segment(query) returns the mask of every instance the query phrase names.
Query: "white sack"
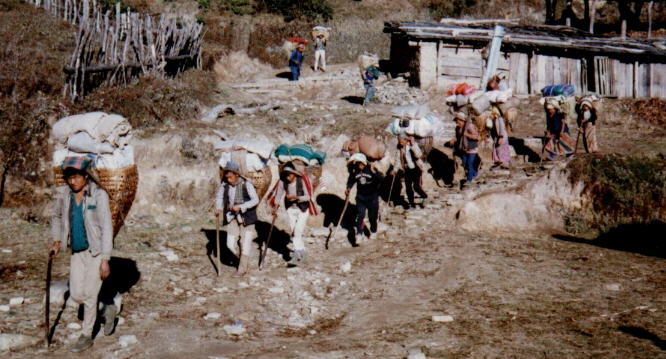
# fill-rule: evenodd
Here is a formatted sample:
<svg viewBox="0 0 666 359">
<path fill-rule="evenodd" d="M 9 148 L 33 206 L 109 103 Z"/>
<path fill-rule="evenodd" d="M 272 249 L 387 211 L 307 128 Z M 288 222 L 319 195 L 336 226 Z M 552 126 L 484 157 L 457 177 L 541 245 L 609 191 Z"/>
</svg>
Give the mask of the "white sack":
<svg viewBox="0 0 666 359">
<path fill-rule="evenodd" d="M 114 147 L 107 142 L 98 142 L 93 139 L 88 133 L 84 132 L 80 132 L 76 134 L 69 137 L 66 144 L 67 148 L 71 151 L 82 153 L 114 153 Z"/>
<path fill-rule="evenodd" d="M 266 167 L 267 161 L 263 160 L 255 153 L 248 152 L 246 155 L 245 162 L 247 167 L 247 171 L 255 172 L 261 170 Z M 220 167 L 224 167 L 227 162 L 231 160 L 231 152 L 223 152 L 220 156 L 218 163 Z"/>
<path fill-rule="evenodd" d="M 244 149 L 249 152 L 257 154 L 260 157 L 264 159 L 269 159 L 273 152 L 273 144 L 267 141 L 239 140 L 229 140 L 227 141 L 220 141 L 214 144 L 215 151 L 221 151 L 225 152 L 232 151 L 235 149 L 240 148 Z"/>
<path fill-rule="evenodd" d="M 472 101 L 471 103 L 471 107 L 473 111 L 476 115 L 480 115 L 481 114 L 489 108 L 491 104 L 489 98 L 484 94 Z"/>
<path fill-rule="evenodd" d="M 508 89 L 503 91 L 501 90 L 495 90 L 486 92 L 485 95 L 489 100 L 492 103 L 504 103 L 508 101 L 508 100 L 512 95 L 512 89 Z"/>
<path fill-rule="evenodd" d="M 102 112 L 89 112 L 91 113 L 80 114 L 66 117 L 61 119 L 54 124 L 52 130 L 52 136 L 57 142 L 66 143 L 69 137 L 79 132 L 86 132 L 94 139 L 99 142 L 105 141 L 115 146 L 118 145 L 119 138 L 128 134 L 131 129 L 129 122 L 120 115 L 113 114 L 109 114 Z"/>
<path fill-rule="evenodd" d="M 121 149 L 116 149 L 113 153 L 109 154 L 102 154 L 97 156 L 95 160 L 95 167 L 97 168 L 118 169 L 133 166 L 134 164 L 134 160 L 133 145 L 128 145 Z"/>
<path fill-rule="evenodd" d="M 428 114 L 429 110 L 429 106 L 427 103 L 420 105 L 411 105 L 399 106 L 392 108 L 392 112 L 395 116 L 402 117 L 416 118 L 420 118 Z"/>
</svg>

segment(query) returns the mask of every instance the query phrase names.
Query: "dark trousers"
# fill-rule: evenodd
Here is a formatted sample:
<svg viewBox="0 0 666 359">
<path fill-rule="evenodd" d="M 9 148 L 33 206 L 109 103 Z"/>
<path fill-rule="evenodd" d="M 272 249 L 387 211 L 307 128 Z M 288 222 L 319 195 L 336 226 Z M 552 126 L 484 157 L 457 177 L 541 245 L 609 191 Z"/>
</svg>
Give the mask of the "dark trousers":
<svg viewBox="0 0 666 359">
<path fill-rule="evenodd" d="M 355 223 L 355 227 L 358 233 L 362 233 L 363 229 L 363 222 L 367 209 L 370 225 L 370 229 L 372 233 L 376 232 L 377 228 L 377 224 L 379 208 L 379 198 L 378 193 L 375 192 L 374 194 L 366 195 L 361 194 L 357 194 L 356 198 L 357 214 Z"/>
<path fill-rule="evenodd" d="M 422 179 L 422 172 L 420 168 L 416 168 L 412 169 L 406 169 L 404 174 L 406 190 L 408 200 L 410 204 L 414 204 L 414 192 L 418 193 L 421 198 L 425 199 L 427 196 L 421 185 Z"/>
<path fill-rule="evenodd" d="M 471 182 L 476 176 L 477 175 L 477 171 L 475 165 L 475 163 L 477 155 L 476 153 L 464 153 L 466 154 L 462 157 L 463 163 L 467 176 L 466 175 L 467 182 Z"/>
<path fill-rule="evenodd" d="M 300 76 L 300 66 L 296 65 L 290 65 L 289 67 L 291 71 L 292 77 L 290 80 L 293 81 L 298 81 Z"/>
</svg>

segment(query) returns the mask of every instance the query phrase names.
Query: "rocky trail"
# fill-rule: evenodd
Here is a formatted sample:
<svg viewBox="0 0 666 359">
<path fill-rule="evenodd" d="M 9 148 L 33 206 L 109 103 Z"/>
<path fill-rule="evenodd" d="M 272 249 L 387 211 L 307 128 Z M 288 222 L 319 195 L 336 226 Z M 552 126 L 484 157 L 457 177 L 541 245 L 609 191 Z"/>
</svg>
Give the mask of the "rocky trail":
<svg viewBox="0 0 666 359">
<path fill-rule="evenodd" d="M 0 357 L 191 358 L 514 358 L 651 358 L 666 357 L 666 271 L 663 258 L 605 247 L 594 242 L 547 232 L 494 233 L 461 231 L 455 216 L 463 205 L 483 193 L 505 190 L 545 175 L 556 163 L 525 162 L 519 156 L 510 170 L 490 171 L 483 166 L 478 182 L 465 188 L 438 186 L 429 174 L 423 176 L 429 197 L 423 208 L 406 209 L 381 202 L 381 222 L 378 233 L 354 247 L 346 235 L 355 208 L 352 203 L 336 236 L 327 245 L 326 240 L 344 204 L 339 179 L 328 181 L 316 195 L 323 214 L 312 220 L 305 234 L 309 257 L 305 266 L 287 267 L 289 237 L 283 214 L 272 237 L 266 267 L 260 271 L 255 264 L 243 279 L 232 278 L 234 267 L 223 249 L 224 264 L 218 277 L 210 256 L 215 254 L 215 224 L 206 204 L 189 210 L 183 204 L 151 210 L 149 196 L 141 194 L 114 246 L 115 265 L 124 282 L 123 308 L 116 331 L 112 336 L 98 335 L 92 350 L 76 356 L 68 351 L 79 323 L 72 308 L 67 308 L 58 322 L 50 351 L 44 348 L 43 301 L 49 223 L 27 219 L 19 209 L 0 209 L 0 334 L 20 334 L 25 342 L 9 352 L 0 352 Z M 383 83 L 380 103 L 363 109 L 348 98 L 362 95 L 352 64 L 320 74 L 297 85 L 278 78 L 234 86 L 237 96 L 227 102 L 233 106 L 280 104 L 254 112 L 220 116 L 207 126 L 235 133 L 248 123 L 256 133 L 268 132 L 284 141 L 315 137 L 298 131 L 317 128 L 321 136 L 314 144 L 335 148 L 339 129 L 357 134 L 369 127 L 380 132 L 387 123 L 386 109 L 410 98 L 424 99 L 426 94 L 399 81 Z M 54 266 L 54 281 L 67 279 L 67 256 L 59 255 Z M 259 239 L 266 238 L 271 217 L 260 209 Z M 330 152 L 329 166 L 332 176 L 343 170 L 344 160 Z M 195 167 L 184 160 L 176 164 L 169 180 Z M 139 162 L 143 180 L 153 186 L 154 169 Z M 164 134 L 146 134 L 142 141 L 169 142 Z M 171 131 L 197 131 L 200 122 Z M 265 127 L 279 119 L 290 119 L 281 127 Z M 200 170 L 215 175 L 215 163 Z M 62 303 L 52 305 L 52 322 Z M 307 100 L 325 95 L 330 101 Z M 356 127 L 349 127 L 349 121 L 360 121 Z M 321 80 L 335 77 L 337 84 Z"/>
</svg>

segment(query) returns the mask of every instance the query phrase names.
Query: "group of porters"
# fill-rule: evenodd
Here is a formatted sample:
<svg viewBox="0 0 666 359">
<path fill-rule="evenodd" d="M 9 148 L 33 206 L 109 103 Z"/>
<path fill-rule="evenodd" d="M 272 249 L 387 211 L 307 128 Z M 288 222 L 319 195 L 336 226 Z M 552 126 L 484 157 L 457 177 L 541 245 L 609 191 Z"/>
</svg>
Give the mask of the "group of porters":
<svg viewBox="0 0 666 359">
<path fill-rule="evenodd" d="M 95 168 L 95 160 L 89 156 L 66 156 L 55 169 L 57 187 L 52 224 L 53 241 L 49 251 L 46 306 L 46 340 L 50 345 L 49 306 L 49 288 L 52 260 L 62 247 L 71 249 L 69 290 L 71 300 L 84 306 L 84 318 L 80 336 L 72 348 L 76 353 L 92 346 L 93 327 L 98 313 L 98 298 L 102 284 L 112 274 L 109 264 L 114 238 L 130 208 L 136 192 L 138 173 L 134 163 L 119 161 L 127 166 L 116 169 Z M 221 219 L 226 231 L 226 246 L 237 258 L 235 276 L 242 276 L 248 271 L 252 253 L 252 242 L 256 235 L 257 207 L 264 196 L 273 216 L 271 227 L 259 259 L 259 266 L 263 265 L 276 217 L 283 210 L 288 216 L 293 248 L 289 265 L 302 265 L 307 258 L 303 234 L 309 216 L 318 214 L 313 196 L 320 179 L 325 154 L 303 145 L 289 146 L 282 145 L 276 149 L 275 156 L 279 161 L 279 180 L 269 189 L 272 176 L 269 166 L 253 171 L 246 170 L 245 156 L 232 153 L 221 167 L 221 180 L 215 198 L 215 215 L 217 219 L 217 269 L 220 274 L 220 254 L 219 223 Z M 358 244 L 377 231 L 379 212 L 379 190 L 386 176 L 390 176 L 389 203 L 393 196 L 396 177 L 404 179 L 409 207 L 416 207 L 415 193 L 422 199 L 418 205 L 423 208 L 427 195 L 422 186 L 425 159 L 432 147 L 432 137 L 421 138 L 399 133 L 395 161 L 389 161 L 384 143 L 366 135 L 344 144 L 342 151 L 348 159 L 348 175 L 345 192 L 345 205 L 335 228 L 339 226 L 350 199 L 351 189 L 356 186 L 356 214 L 353 226 L 353 241 Z M 543 103 L 547 121 L 544 151 L 550 159 L 576 152 L 581 135 L 586 152 L 597 152 L 595 127 L 600 105 L 599 98 L 586 95 L 576 101 L 565 93 L 556 95 L 544 93 Z M 468 182 L 477 174 L 474 165 L 479 138 L 478 127 L 474 120 L 459 112 L 453 115 L 456 123 L 456 138 L 448 142 L 462 160 Z M 492 109 L 488 127 L 494 140 L 493 159 L 496 165 L 508 164 L 507 131 L 503 122 L 504 111 Z M 102 319 L 105 336 L 113 333 L 118 309 L 111 301 L 103 304 Z M 97 136 L 95 145 L 103 144 L 113 138 L 116 146 L 111 153 L 97 158 L 116 156 L 122 150 L 131 154 L 131 148 L 117 136 Z M 575 145 L 569 136 L 568 119 L 576 118 L 579 129 Z M 64 136 L 62 141 L 72 148 L 72 137 Z M 121 134 L 126 135 L 130 129 L 124 126 Z M 69 132 L 80 137 L 78 130 Z M 366 214 L 369 222 L 368 229 L 365 224 Z"/>
</svg>

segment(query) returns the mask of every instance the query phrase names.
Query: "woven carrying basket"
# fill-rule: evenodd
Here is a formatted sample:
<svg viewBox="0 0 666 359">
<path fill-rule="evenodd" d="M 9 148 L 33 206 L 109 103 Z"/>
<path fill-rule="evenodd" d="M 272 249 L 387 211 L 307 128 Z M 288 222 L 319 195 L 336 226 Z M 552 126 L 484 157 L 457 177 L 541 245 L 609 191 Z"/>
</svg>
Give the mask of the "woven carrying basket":
<svg viewBox="0 0 666 359">
<path fill-rule="evenodd" d="M 117 169 L 96 168 L 95 170 L 101 187 L 105 189 L 109 197 L 110 212 L 112 216 L 113 232 L 114 239 L 122 226 L 125 218 L 129 212 L 135 197 L 138 184 L 138 171 L 136 165 L 133 166 Z M 62 175 L 62 168 L 53 166 L 55 186 L 62 186 L 66 185 Z"/>
<path fill-rule="evenodd" d="M 294 164 L 296 169 L 300 170 L 302 168 L 309 177 L 311 181 L 313 188 L 313 192 L 317 188 L 320 182 L 320 178 L 322 174 L 322 166 L 305 166 L 302 161 L 296 160 L 292 161 Z M 278 163 L 278 169 L 281 174 L 286 163 Z"/>
<path fill-rule="evenodd" d="M 251 182 L 255 188 L 259 200 L 261 200 L 268 190 L 272 179 L 272 173 L 269 165 L 258 171 L 248 172 L 242 175 L 245 178 Z M 220 168 L 219 172 L 220 180 L 224 180 L 224 170 Z"/>
</svg>

